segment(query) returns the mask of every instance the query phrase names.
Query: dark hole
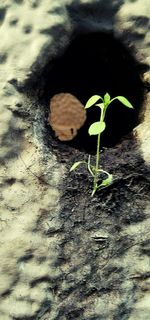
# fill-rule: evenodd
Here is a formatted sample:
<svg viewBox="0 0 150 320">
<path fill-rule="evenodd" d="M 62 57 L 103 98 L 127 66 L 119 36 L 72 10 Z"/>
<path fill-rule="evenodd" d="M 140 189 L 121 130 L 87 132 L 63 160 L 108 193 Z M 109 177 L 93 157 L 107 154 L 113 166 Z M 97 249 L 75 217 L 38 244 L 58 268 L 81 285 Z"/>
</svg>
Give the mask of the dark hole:
<svg viewBox="0 0 150 320">
<path fill-rule="evenodd" d="M 63 92 L 68 92 L 76 96 L 84 105 L 92 95 L 97 94 L 103 96 L 107 91 L 112 98 L 118 95 L 123 95 L 134 105 L 134 111 L 128 108 L 116 101 L 109 106 L 106 117 L 106 130 L 102 134 L 101 146 L 106 147 L 112 147 L 122 139 L 126 135 L 131 132 L 134 127 L 138 124 L 138 116 L 144 93 L 143 85 L 138 72 L 138 66 L 134 59 L 124 46 L 110 34 L 96 33 L 84 34 L 75 38 L 62 56 L 55 61 L 53 67 L 49 64 L 44 73 L 45 83 L 44 94 L 45 104 L 49 107 L 50 98 L 55 94 Z M 70 142 L 64 143 L 82 151 L 90 153 L 95 152 L 97 136 L 88 136 L 88 129 L 91 123 L 99 120 L 100 112 L 98 106 L 87 110 L 87 120 L 84 126 L 79 131 L 77 137 Z"/>
</svg>

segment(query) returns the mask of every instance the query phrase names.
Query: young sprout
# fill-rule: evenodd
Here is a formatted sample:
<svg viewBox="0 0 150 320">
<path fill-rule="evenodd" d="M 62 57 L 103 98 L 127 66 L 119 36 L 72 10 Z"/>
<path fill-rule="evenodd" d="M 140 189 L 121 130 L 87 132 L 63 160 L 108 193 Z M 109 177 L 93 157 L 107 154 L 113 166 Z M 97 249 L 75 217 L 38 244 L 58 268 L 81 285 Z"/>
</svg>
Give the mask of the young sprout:
<svg viewBox="0 0 150 320">
<path fill-rule="evenodd" d="M 90 155 L 87 162 L 85 161 L 79 161 L 74 163 L 71 168 L 70 171 L 74 171 L 81 164 L 86 164 L 88 170 L 93 178 L 93 186 L 92 197 L 98 189 L 104 188 L 108 186 L 112 183 L 113 179 L 113 178 L 112 174 L 111 174 L 106 171 L 99 168 L 100 160 L 100 152 L 101 136 L 102 132 L 106 129 L 105 117 L 108 106 L 115 100 L 119 100 L 123 105 L 129 108 L 133 108 L 132 104 L 123 96 L 118 96 L 112 99 L 111 99 L 109 93 L 105 93 L 104 98 L 98 95 L 93 95 L 87 102 L 85 106 L 85 110 L 93 106 L 97 106 L 100 110 L 100 117 L 99 121 L 95 122 L 89 127 L 88 132 L 90 136 L 93 135 L 97 136 L 97 144 L 96 159 L 95 166 L 91 165 L 90 160 Z M 105 177 L 99 185 L 98 181 L 98 177 L 101 172 L 106 178 Z"/>
</svg>

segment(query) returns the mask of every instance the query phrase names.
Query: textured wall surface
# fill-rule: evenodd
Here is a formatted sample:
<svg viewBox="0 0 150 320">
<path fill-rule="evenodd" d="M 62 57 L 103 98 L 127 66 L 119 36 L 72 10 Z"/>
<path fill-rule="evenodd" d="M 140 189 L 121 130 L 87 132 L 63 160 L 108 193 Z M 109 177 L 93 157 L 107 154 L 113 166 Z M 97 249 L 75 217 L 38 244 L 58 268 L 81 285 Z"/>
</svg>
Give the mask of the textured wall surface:
<svg viewBox="0 0 150 320">
<path fill-rule="evenodd" d="M 149 95 L 150 75 L 150 11 L 149 0 L 107 0 L 2 0 L 0 4 L 0 159 L 0 184 L 1 188 L 0 201 L 0 319 L 5 320 L 27 319 L 58 320 L 73 319 L 88 320 L 149 320 L 150 308 L 150 188 L 150 99 Z M 55 64 L 56 58 L 61 56 L 69 45 L 73 33 L 79 33 L 87 31 L 112 32 L 133 54 L 136 60 L 144 66 L 140 76 L 146 87 L 142 121 L 133 131 L 137 141 L 136 147 L 132 139 L 104 152 L 103 157 L 107 167 L 119 173 L 118 185 L 113 185 L 111 190 L 105 191 L 99 197 L 91 200 L 87 181 L 84 174 L 71 176 L 68 174 L 70 163 L 66 162 L 78 156 L 78 152 L 66 146 L 57 150 L 58 157 L 51 147 L 51 136 L 47 134 L 44 124 L 46 120 L 45 108 L 38 98 L 43 89 L 38 87 L 43 69 L 49 63 Z M 65 161 L 59 161 L 63 149 Z"/>
</svg>

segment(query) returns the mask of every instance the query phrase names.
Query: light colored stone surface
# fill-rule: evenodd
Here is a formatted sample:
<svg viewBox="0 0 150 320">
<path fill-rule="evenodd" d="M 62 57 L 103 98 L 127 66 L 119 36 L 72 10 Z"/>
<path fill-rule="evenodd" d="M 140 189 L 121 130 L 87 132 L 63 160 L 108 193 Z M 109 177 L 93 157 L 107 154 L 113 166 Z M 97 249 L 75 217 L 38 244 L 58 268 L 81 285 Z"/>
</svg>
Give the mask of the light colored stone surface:
<svg viewBox="0 0 150 320">
<path fill-rule="evenodd" d="M 70 195 L 70 207 L 64 209 L 60 200 L 61 195 L 60 186 L 65 177 L 66 171 L 65 165 L 59 163 L 54 154 L 44 144 L 43 124 L 44 112 L 42 107 L 33 96 L 27 96 L 25 83 L 29 78 L 37 78 L 48 61 L 55 63 L 54 59 L 62 54 L 64 49 L 68 46 L 73 31 L 114 31 L 115 35 L 123 41 L 129 49 L 134 52 L 135 58 L 149 67 L 150 63 L 149 52 L 149 25 L 150 11 L 149 0 L 125 1 L 57 0 L 23 0 L 5 0 L 0 3 L 0 156 L 1 163 L 0 170 L 0 184 L 1 188 L 0 201 L 1 210 L 0 217 L 0 292 L 1 296 L 0 305 L 0 316 L 2 320 L 26 319 L 61 320 L 70 319 L 149 320 L 150 291 L 149 278 L 150 269 L 149 250 L 149 225 L 150 205 L 148 200 L 142 197 L 138 203 L 140 195 L 134 191 L 134 201 L 124 200 L 123 207 L 126 214 L 141 212 L 146 215 L 143 221 L 134 222 L 127 226 L 123 225 L 119 234 L 114 230 L 114 226 L 118 226 L 119 218 L 107 217 L 111 200 L 107 199 L 107 203 L 103 203 L 99 215 L 106 211 L 101 224 L 96 215 L 97 209 L 93 203 L 87 208 L 81 197 L 77 199 Z M 150 163 L 150 157 L 149 94 L 145 101 L 145 116 L 142 123 L 134 130 L 140 144 L 140 152 L 148 167 Z M 126 249 L 125 253 L 113 257 L 113 252 L 117 250 L 118 242 L 124 238 L 133 241 L 133 246 Z M 92 225 L 91 230 L 85 229 L 89 219 Z M 76 221 L 82 222 L 82 217 L 84 223 L 74 228 Z M 116 207 L 116 215 L 120 209 L 118 203 Z M 145 82 L 149 77 L 148 70 Z M 59 259 L 64 259 L 61 265 Z M 80 205 L 83 211 L 79 212 Z M 86 218 L 82 216 L 84 211 Z M 22 88 L 22 93 L 18 90 Z"/>
<path fill-rule="evenodd" d="M 143 157 L 147 164 L 149 164 L 150 162 L 150 93 L 148 93 L 143 106 L 144 110 L 145 110 L 144 115 L 143 121 L 141 123 L 135 130 L 135 136 L 136 134 L 140 142 L 140 146 L 142 154 Z"/>
<path fill-rule="evenodd" d="M 40 152 L 35 147 L 35 143 L 26 144 L 24 140 L 24 150 L 19 154 L 17 158 L 6 161 L 2 173 L 1 186 L 2 184 L 1 203 L 1 247 L 0 251 L 1 261 L 1 270 L 0 291 L 2 295 L 10 291 L 11 294 L 5 295 L 1 299 L 0 310 L 3 318 L 24 317 L 34 316 L 41 309 L 42 305 L 46 300 L 49 307 L 53 303 L 54 299 L 53 295 L 50 291 L 52 284 L 59 275 L 60 271 L 53 266 L 57 260 L 59 244 L 59 238 L 56 234 L 50 238 L 46 236 L 48 230 L 56 231 L 61 229 L 61 223 L 58 218 L 58 214 L 59 208 L 58 204 L 59 198 L 59 193 L 57 189 L 58 171 L 53 169 L 53 175 L 50 180 L 51 186 L 46 182 L 39 183 L 38 177 L 46 175 L 46 171 L 43 173 L 43 168 L 40 164 L 41 159 Z M 51 159 L 47 164 L 49 169 L 55 164 L 55 159 L 51 154 Z"/>
</svg>

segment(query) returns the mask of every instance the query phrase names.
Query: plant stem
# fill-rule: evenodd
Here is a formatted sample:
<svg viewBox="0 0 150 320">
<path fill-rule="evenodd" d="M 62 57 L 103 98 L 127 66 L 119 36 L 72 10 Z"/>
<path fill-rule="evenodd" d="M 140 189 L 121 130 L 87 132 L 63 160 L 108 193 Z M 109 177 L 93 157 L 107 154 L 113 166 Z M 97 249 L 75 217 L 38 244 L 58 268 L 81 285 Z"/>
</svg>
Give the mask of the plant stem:
<svg viewBox="0 0 150 320">
<path fill-rule="evenodd" d="M 99 166 L 100 156 L 100 134 L 98 134 L 97 142 L 97 146 L 96 161 L 95 173 L 94 178 L 94 189 L 96 192 L 97 186 L 97 175 Z"/>
<path fill-rule="evenodd" d="M 100 139 L 101 133 L 98 134 L 97 142 L 97 146 L 96 159 L 95 174 L 94 174 L 93 189 L 92 196 L 93 196 L 97 189 L 97 177 L 99 165 L 100 157 Z M 103 109 L 102 111 L 101 109 L 100 121 L 102 121 L 104 117 Z"/>
</svg>

